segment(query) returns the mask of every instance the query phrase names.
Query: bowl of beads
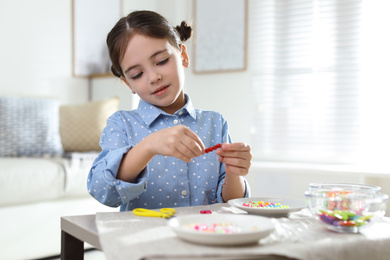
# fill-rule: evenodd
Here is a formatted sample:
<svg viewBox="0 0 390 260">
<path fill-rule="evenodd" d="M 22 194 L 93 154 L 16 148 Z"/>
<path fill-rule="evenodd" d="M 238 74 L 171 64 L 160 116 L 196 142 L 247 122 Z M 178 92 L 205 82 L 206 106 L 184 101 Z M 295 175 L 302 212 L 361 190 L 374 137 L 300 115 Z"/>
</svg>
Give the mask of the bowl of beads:
<svg viewBox="0 0 390 260">
<path fill-rule="evenodd" d="M 279 198 L 263 197 L 253 197 L 251 198 L 242 198 L 230 200 L 228 202 L 229 205 L 233 206 L 249 213 L 250 214 L 260 215 L 270 217 L 287 217 L 290 213 L 295 212 L 307 207 L 304 200 L 288 199 Z"/>
<path fill-rule="evenodd" d="M 324 190 L 330 190 L 341 191 L 346 190 L 350 192 L 355 191 L 361 193 L 372 193 L 379 194 L 381 191 L 381 187 L 373 185 L 352 184 L 348 183 L 310 183 L 309 186 L 309 191 Z"/>
<path fill-rule="evenodd" d="M 251 244 L 258 243 L 259 240 L 269 235 L 275 228 L 273 220 L 264 217 L 247 215 L 223 214 L 206 214 L 204 215 L 194 214 L 184 215 L 172 218 L 168 221 L 168 225 L 171 227 L 178 237 L 186 241 L 201 244 L 224 246 L 229 246 Z"/>
<path fill-rule="evenodd" d="M 316 184 L 310 184 L 309 191 L 305 191 L 306 202 L 310 210 L 328 229 L 339 232 L 348 233 L 357 233 L 363 228 L 365 228 L 384 216 L 386 211 L 386 204 L 388 199 L 388 195 L 380 193 L 381 189 L 377 186 L 353 184 Z"/>
</svg>

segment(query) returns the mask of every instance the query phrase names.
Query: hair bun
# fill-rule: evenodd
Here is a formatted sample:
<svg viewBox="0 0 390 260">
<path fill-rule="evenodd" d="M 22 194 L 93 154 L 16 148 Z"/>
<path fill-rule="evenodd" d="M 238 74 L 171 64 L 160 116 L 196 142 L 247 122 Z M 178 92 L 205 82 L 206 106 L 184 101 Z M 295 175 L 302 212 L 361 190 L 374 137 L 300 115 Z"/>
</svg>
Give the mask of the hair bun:
<svg viewBox="0 0 390 260">
<path fill-rule="evenodd" d="M 189 39 L 192 35 L 192 30 L 191 26 L 190 26 L 184 21 L 182 21 L 180 25 L 175 27 L 175 28 L 179 35 L 182 42 L 184 42 Z"/>
</svg>

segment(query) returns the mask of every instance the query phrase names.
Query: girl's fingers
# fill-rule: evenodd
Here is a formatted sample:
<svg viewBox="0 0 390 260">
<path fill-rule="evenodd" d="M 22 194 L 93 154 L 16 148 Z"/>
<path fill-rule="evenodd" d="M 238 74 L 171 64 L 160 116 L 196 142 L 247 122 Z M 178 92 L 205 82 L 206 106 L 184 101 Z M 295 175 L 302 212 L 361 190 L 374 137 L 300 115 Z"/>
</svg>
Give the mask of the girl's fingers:
<svg viewBox="0 0 390 260">
<path fill-rule="evenodd" d="M 192 131 L 188 128 L 186 128 L 185 132 L 184 132 L 186 136 L 188 136 L 190 139 L 186 142 L 186 146 L 192 151 L 196 151 L 196 154 L 200 155 L 199 152 L 202 153 L 202 152 L 205 148 L 203 143 L 199 136 L 197 135 Z"/>
<path fill-rule="evenodd" d="M 222 156 L 220 157 L 236 158 L 250 161 L 252 159 L 251 148 L 249 145 L 242 143 L 235 143 L 229 144 L 223 143 L 221 149 L 216 150 L 217 155 Z"/>
<path fill-rule="evenodd" d="M 222 144 L 222 149 L 217 150 L 217 155 L 219 155 L 219 160 L 225 164 L 226 173 L 229 174 L 238 175 L 242 176 L 247 174 L 251 165 L 252 154 L 251 153 L 251 148 L 249 145 L 242 143 L 237 143 L 227 144 Z"/>
<path fill-rule="evenodd" d="M 204 147 L 203 143 L 199 137 L 192 131 L 187 127 L 181 125 L 170 128 L 166 128 L 155 133 L 152 141 L 153 145 L 153 150 L 154 154 L 156 154 L 168 156 L 172 156 L 187 162 L 190 162 L 192 158 L 199 156 L 203 153 Z"/>
<path fill-rule="evenodd" d="M 222 147 L 222 151 L 250 151 L 251 149 L 250 145 L 243 143 L 223 143 L 221 149 Z"/>
<path fill-rule="evenodd" d="M 230 164 L 225 164 L 225 169 L 227 174 L 230 174 L 238 176 L 243 176 L 247 175 L 249 171 L 248 168 L 244 168 L 228 165 Z"/>
<path fill-rule="evenodd" d="M 236 167 L 240 168 L 249 169 L 251 165 L 251 161 L 246 159 L 239 158 L 233 157 L 227 157 L 221 156 L 220 155 L 219 160 L 227 165 Z"/>
<path fill-rule="evenodd" d="M 192 158 L 200 156 L 203 152 L 203 143 L 199 143 L 198 140 L 195 140 L 191 138 L 188 136 L 184 136 L 184 137 L 180 139 L 179 143 L 176 148 L 178 152 L 182 154 L 184 156 L 190 158 Z"/>
</svg>

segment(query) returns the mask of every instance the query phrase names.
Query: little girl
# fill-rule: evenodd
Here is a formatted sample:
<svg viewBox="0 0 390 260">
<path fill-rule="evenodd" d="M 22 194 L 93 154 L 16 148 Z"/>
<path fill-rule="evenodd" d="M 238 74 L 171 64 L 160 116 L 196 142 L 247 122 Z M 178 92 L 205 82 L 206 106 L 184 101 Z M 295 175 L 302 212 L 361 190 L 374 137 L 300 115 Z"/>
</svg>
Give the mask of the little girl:
<svg viewBox="0 0 390 260">
<path fill-rule="evenodd" d="M 243 176 L 248 174 L 252 156 L 250 146 L 243 143 L 231 143 L 227 122 L 220 113 L 195 109 L 192 104 L 189 96 L 184 93 L 184 68 L 188 68 L 190 60 L 184 42 L 191 37 L 192 29 L 183 21 L 180 26 L 172 27 L 163 16 L 151 11 L 136 11 L 120 19 L 107 36 L 107 43 L 112 63 L 112 72 L 124 82 L 140 99 L 138 109 L 131 111 L 118 111 L 109 118 L 100 140 L 101 152 L 90 170 L 87 184 L 89 193 L 103 204 L 114 207 L 121 206 L 120 211 L 130 210 L 139 207 L 152 209 L 166 207 L 175 207 L 200 205 L 227 201 L 231 199 L 248 196 L 249 188 Z M 205 148 L 222 143 L 221 149 L 205 153 Z"/>
</svg>

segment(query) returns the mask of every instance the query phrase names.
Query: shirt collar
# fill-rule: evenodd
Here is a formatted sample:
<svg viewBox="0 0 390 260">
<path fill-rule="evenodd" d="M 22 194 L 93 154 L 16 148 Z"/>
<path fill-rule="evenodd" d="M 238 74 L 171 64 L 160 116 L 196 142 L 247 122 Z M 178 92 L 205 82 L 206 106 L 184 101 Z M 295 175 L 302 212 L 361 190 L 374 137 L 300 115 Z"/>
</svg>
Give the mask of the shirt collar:
<svg viewBox="0 0 390 260">
<path fill-rule="evenodd" d="M 141 99 L 140 98 L 139 103 L 137 110 L 141 118 L 145 123 L 147 125 L 152 124 L 160 115 L 173 116 L 169 114 L 160 109 L 153 105 Z M 188 113 L 192 118 L 196 119 L 196 113 L 190 98 L 186 93 L 185 96 L 186 104 L 179 110 L 173 115 L 178 116 L 182 116 Z"/>
</svg>

